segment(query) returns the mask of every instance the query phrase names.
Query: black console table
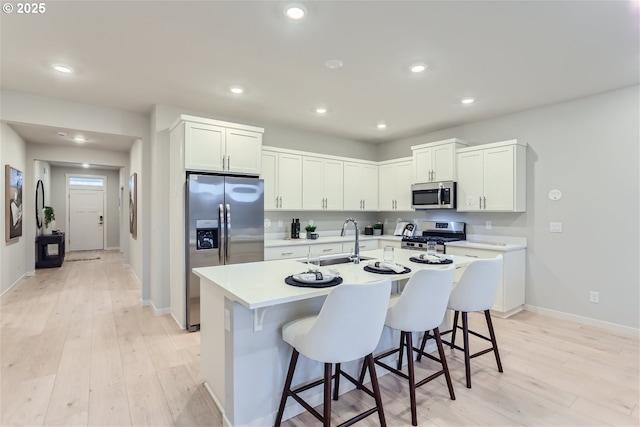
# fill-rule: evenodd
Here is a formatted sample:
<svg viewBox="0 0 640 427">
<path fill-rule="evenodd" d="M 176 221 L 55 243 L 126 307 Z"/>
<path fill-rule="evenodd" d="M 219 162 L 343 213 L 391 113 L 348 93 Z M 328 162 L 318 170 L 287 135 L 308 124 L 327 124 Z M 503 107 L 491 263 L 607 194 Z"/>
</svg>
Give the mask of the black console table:
<svg viewBox="0 0 640 427">
<path fill-rule="evenodd" d="M 64 261 L 65 253 L 65 233 L 60 233 L 56 234 L 36 236 L 36 268 L 45 268 L 60 267 Z M 49 254 L 49 245 L 57 245 L 57 254 Z"/>
</svg>

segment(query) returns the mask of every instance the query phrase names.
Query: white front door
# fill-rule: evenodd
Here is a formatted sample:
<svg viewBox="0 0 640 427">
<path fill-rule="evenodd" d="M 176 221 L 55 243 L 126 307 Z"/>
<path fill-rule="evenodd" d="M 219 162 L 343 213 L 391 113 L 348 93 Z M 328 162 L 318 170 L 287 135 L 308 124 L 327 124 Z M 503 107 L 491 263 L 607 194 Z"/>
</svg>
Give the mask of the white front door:
<svg viewBox="0 0 640 427">
<path fill-rule="evenodd" d="M 104 249 L 104 191 L 99 190 L 69 189 L 69 250 L 73 251 L 80 250 L 100 250 Z"/>
</svg>

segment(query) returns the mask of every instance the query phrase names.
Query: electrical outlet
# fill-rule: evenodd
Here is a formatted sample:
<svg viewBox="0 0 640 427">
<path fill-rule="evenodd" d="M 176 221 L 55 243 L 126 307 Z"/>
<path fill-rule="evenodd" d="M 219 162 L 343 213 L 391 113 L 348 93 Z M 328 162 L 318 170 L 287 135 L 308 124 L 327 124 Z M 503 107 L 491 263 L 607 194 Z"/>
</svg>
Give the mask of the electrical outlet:
<svg viewBox="0 0 640 427">
<path fill-rule="evenodd" d="M 599 303 L 599 292 L 595 291 L 590 291 L 589 296 L 589 301 L 592 303 Z"/>
<path fill-rule="evenodd" d="M 486 221 L 485 226 L 486 229 L 488 230 L 492 229 L 492 221 Z"/>
<path fill-rule="evenodd" d="M 550 222 L 550 232 L 555 233 L 561 233 L 562 231 L 562 223 L 560 222 Z"/>
</svg>

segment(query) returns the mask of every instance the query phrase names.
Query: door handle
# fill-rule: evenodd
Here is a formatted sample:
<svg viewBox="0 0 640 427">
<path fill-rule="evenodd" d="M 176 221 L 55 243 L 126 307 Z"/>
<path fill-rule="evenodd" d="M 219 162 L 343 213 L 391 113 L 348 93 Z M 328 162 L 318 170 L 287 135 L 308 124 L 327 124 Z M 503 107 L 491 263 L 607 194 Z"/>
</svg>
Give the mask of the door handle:
<svg viewBox="0 0 640 427">
<path fill-rule="evenodd" d="M 486 211 L 486 197 L 483 197 L 484 208 Z"/>
<path fill-rule="evenodd" d="M 218 234 L 218 248 L 219 264 L 223 264 L 222 251 L 222 237 L 224 220 L 223 209 L 223 205 L 219 203 L 219 213 Z"/>
<path fill-rule="evenodd" d="M 225 252 L 225 259 L 226 257 L 225 263 L 229 263 L 229 249 L 231 245 L 231 237 L 230 233 L 231 227 L 231 217 L 230 204 L 226 204 L 226 211 L 227 211 L 226 215 L 227 221 L 226 219 Z"/>
<path fill-rule="evenodd" d="M 100 215 L 99 218 L 99 225 L 103 225 L 103 215 Z"/>
<path fill-rule="evenodd" d="M 227 158 L 227 170 L 228 170 L 232 169 L 230 167 L 230 155 L 228 155 Z"/>
</svg>

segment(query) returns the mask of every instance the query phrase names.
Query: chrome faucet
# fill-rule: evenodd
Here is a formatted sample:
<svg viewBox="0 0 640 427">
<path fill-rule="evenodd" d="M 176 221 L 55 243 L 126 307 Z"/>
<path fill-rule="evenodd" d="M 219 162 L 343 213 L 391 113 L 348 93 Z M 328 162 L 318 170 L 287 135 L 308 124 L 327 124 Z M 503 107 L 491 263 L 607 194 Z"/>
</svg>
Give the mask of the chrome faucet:
<svg viewBox="0 0 640 427">
<path fill-rule="evenodd" d="M 360 260 L 359 255 L 359 229 L 358 224 L 356 220 L 352 218 L 348 218 L 343 224 L 341 232 L 341 237 L 345 237 L 345 228 L 348 223 L 351 222 L 354 224 L 355 228 L 355 243 L 353 260 L 354 264 L 359 264 Z"/>
</svg>

